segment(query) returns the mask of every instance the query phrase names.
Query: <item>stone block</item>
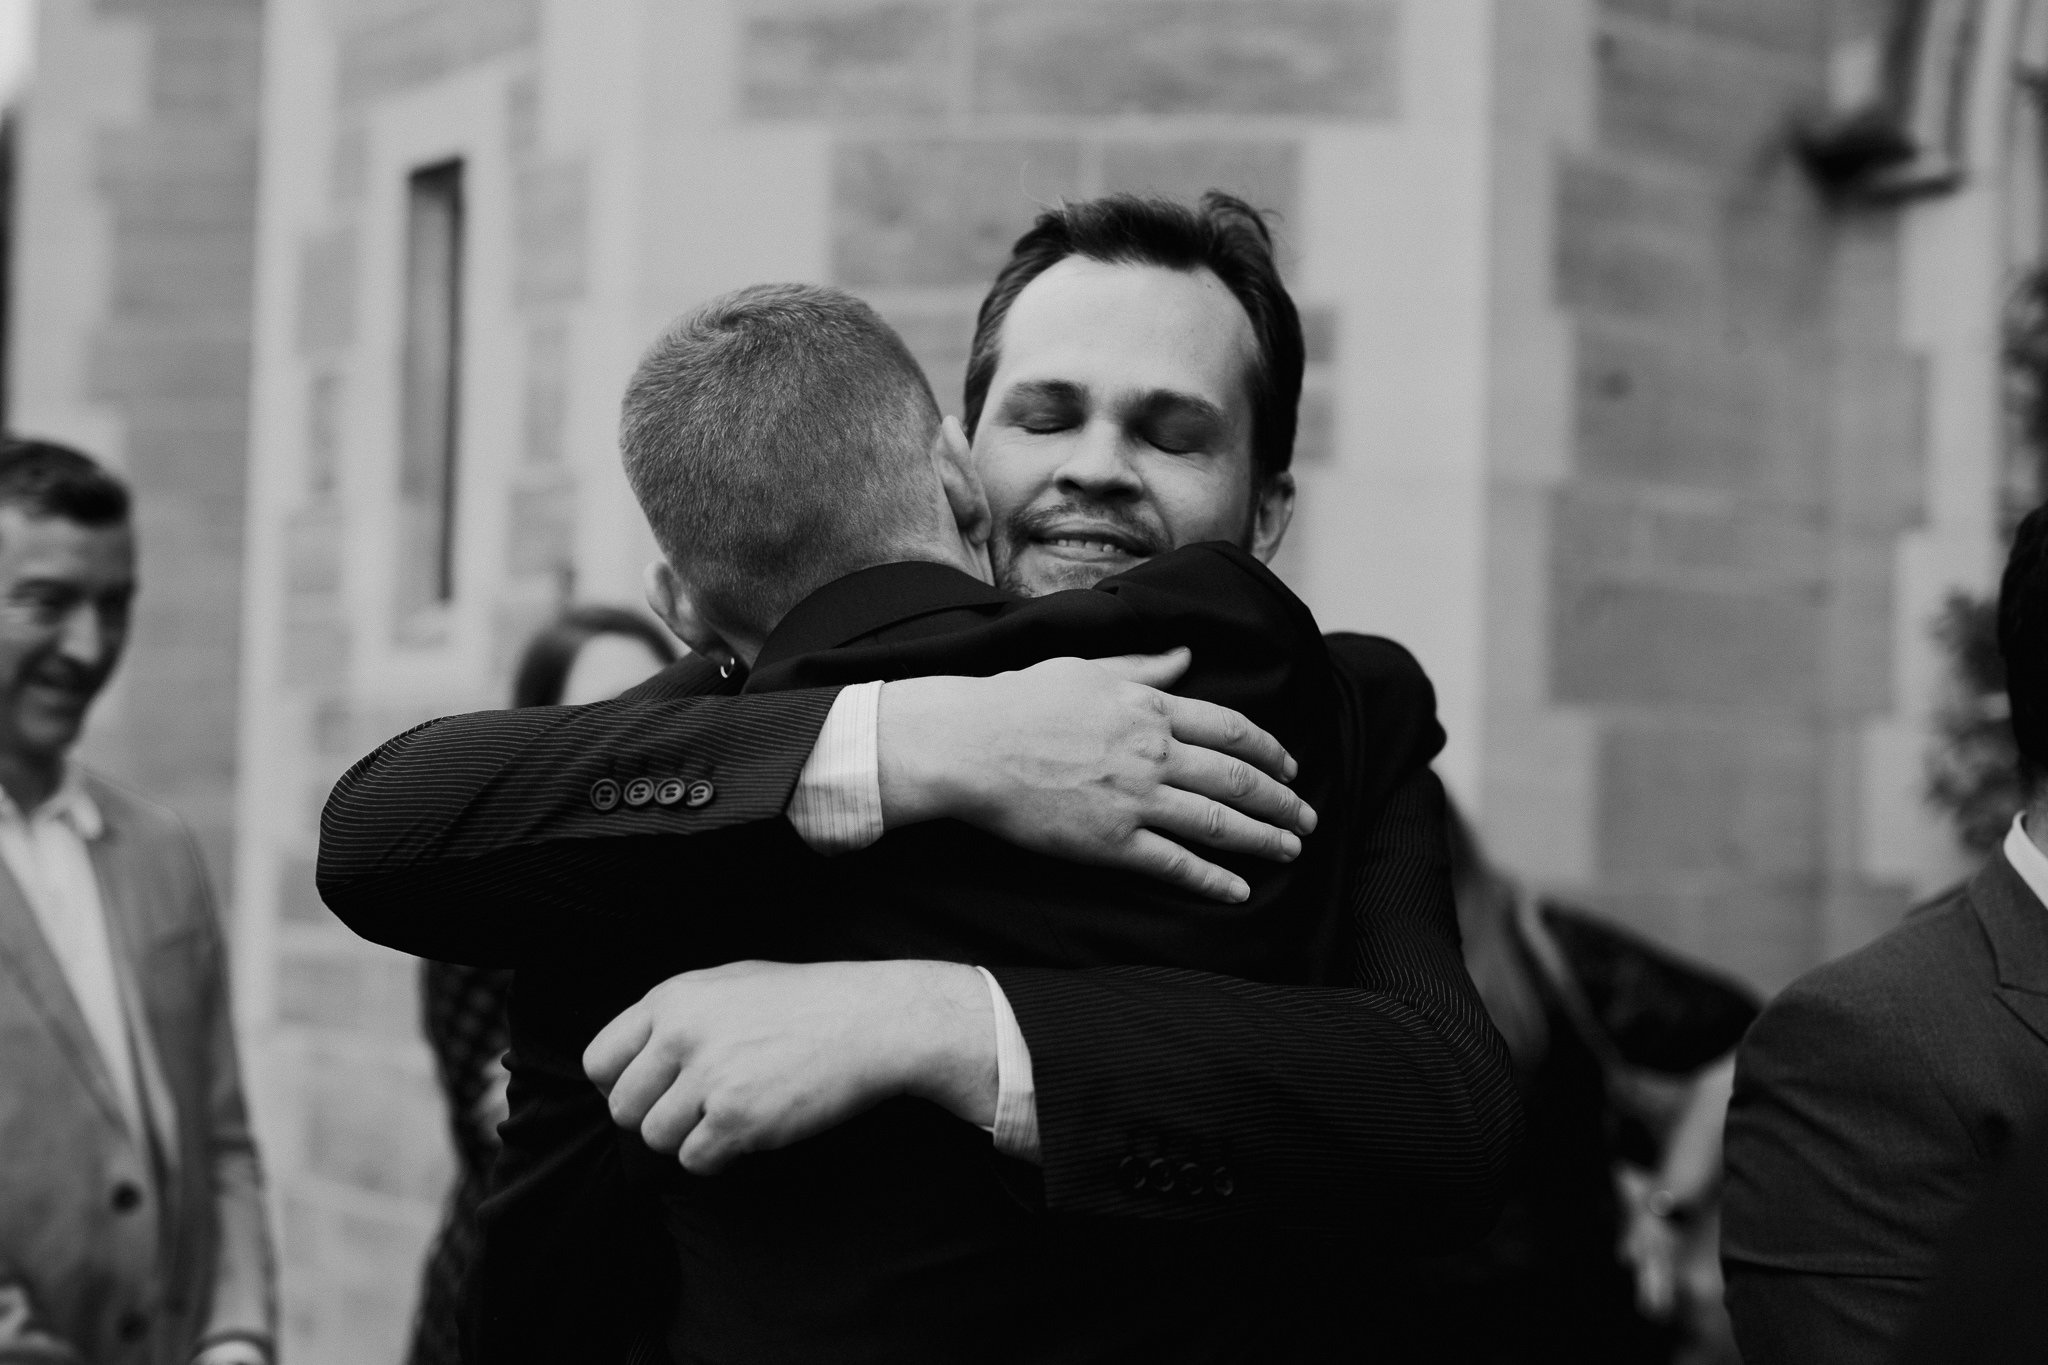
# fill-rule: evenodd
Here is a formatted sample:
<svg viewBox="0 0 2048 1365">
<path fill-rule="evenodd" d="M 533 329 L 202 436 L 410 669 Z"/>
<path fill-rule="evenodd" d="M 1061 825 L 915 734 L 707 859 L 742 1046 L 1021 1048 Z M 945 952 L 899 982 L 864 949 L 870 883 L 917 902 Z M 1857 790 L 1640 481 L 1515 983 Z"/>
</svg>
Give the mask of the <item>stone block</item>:
<svg viewBox="0 0 2048 1365">
<path fill-rule="evenodd" d="M 288 687 L 312 688 L 327 691 L 344 687 L 352 651 L 352 631 L 347 621 L 331 610 L 298 603 L 288 604 L 282 655 L 282 683 Z"/>
<path fill-rule="evenodd" d="M 1316 465 L 1328 463 L 1336 459 L 1336 395 L 1323 377 L 1313 382 L 1305 382 L 1297 412 L 1297 427 L 1293 458 L 1298 463 Z"/>
<path fill-rule="evenodd" d="M 930 117 L 945 113 L 957 74 L 950 50 L 951 17 L 948 5 L 930 0 L 899 0 L 852 4 L 753 0 L 746 8 L 741 36 L 738 81 L 740 111 L 745 116 L 760 118 L 875 116 Z"/>
<path fill-rule="evenodd" d="M 316 883 L 316 862 L 312 856 L 288 855 L 279 861 L 276 889 L 279 921 L 283 923 L 332 927 L 336 921 L 319 896 Z"/>
<path fill-rule="evenodd" d="M 256 134 L 200 125 L 170 124 L 158 126 L 101 131 L 94 144 L 95 181 L 122 224 L 182 224 L 188 226 L 239 226 L 246 231 L 254 216 L 257 168 Z"/>
<path fill-rule="evenodd" d="M 207 334 L 175 327 L 154 328 L 126 325 L 104 328 L 92 340 L 88 364 L 90 397 L 115 401 L 202 398 L 247 394 L 250 346 L 246 335 Z"/>
<path fill-rule="evenodd" d="M 515 576 L 546 576 L 552 579 L 573 571 L 576 510 L 574 484 L 566 481 L 552 481 L 545 484 L 514 489 L 511 496 L 507 549 L 508 571 Z"/>
<path fill-rule="evenodd" d="M 1725 44 L 1702 40 L 1677 29 L 1664 32 L 1618 26 L 1603 30 L 1598 41 L 1597 122 L 1602 143 L 1610 148 L 1645 154 L 1725 175 L 1736 175 L 1788 156 L 1788 137 L 1795 110 L 1822 98 L 1822 76 L 1818 65 L 1808 69 Z"/>
<path fill-rule="evenodd" d="M 1601 866 L 1610 872 L 1682 877 L 1703 874 L 1731 874 L 1760 879 L 1818 875 L 1820 858 L 1821 749 L 1812 729 L 1747 723 L 1730 728 L 1630 723 L 1611 727 L 1599 743 L 1597 841 Z"/>
<path fill-rule="evenodd" d="M 336 205 L 350 205 L 361 202 L 368 192 L 369 162 L 368 129 L 359 122 L 347 122 L 337 132 L 329 154 L 329 195 Z"/>
<path fill-rule="evenodd" d="M 577 158 L 519 172 L 515 190 L 516 298 L 521 305 L 557 303 L 578 299 L 584 292 L 587 264 L 588 167 Z"/>
<path fill-rule="evenodd" d="M 246 479 L 247 447 L 246 408 L 239 394 L 228 394 L 225 399 L 202 398 L 192 402 L 139 404 L 131 411 L 125 447 L 126 471 L 139 501 L 158 505 L 170 499 L 220 508 L 223 519 L 239 519 Z"/>
<path fill-rule="evenodd" d="M 528 465 L 551 466 L 561 464 L 569 394 L 569 339 L 567 326 L 559 322 L 548 322 L 530 329 L 527 336 L 526 372 L 523 396 L 522 455 Z"/>
<path fill-rule="evenodd" d="M 1901 351 L 1853 350 L 1840 353 L 1835 364 L 1833 418 L 1836 510 L 1846 524 L 1863 528 L 1898 531 L 1916 525 L 1924 518 L 1927 364 L 1925 357 Z"/>
<path fill-rule="evenodd" d="M 152 33 L 150 106 L 156 115 L 253 126 L 260 106 L 261 14 L 254 6 L 202 7 L 182 5 L 174 22 L 156 22 Z"/>
<path fill-rule="evenodd" d="M 833 168 L 834 276 L 847 286 L 985 286 L 1008 257 L 1012 244 L 1044 206 L 1081 193 L 1077 144 L 1062 140 L 904 140 L 851 141 L 835 147 Z"/>
<path fill-rule="evenodd" d="M 312 507 L 293 512 L 287 519 L 285 565 L 286 590 L 294 597 L 307 596 L 337 598 L 342 586 L 345 545 L 345 522 L 332 508 Z"/>
<path fill-rule="evenodd" d="M 1638 229 L 1695 238 L 1709 238 L 1715 229 L 1720 211 L 1713 180 L 1689 169 L 1645 159 L 1592 153 L 1560 155 L 1557 176 L 1559 234 L 1568 236 L 1604 224 L 1626 224 Z"/>
<path fill-rule="evenodd" d="M 1149 116 L 1286 116 L 1349 120 L 1390 119 L 1398 107 L 1398 7 L 1389 0 L 1134 0 L 1110 4 L 1097 0 L 1002 0 L 981 6 L 975 13 L 973 69 L 976 108 L 986 114 L 1072 117 Z"/>
<path fill-rule="evenodd" d="M 1211 188 L 1227 191 L 1278 217 L 1276 235 L 1297 221 L 1300 198 L 1300 144 L 1290 140 L 1235 141 L 1215 139 L 1165 141 L 1112 141 L 1101 149 L 1103 192 L 1149 193 L 1192 204 Z"/>
<path fill-rule="evenodd" d="M 380 1056 L 367 1049 L 317 1049 L 317 1065 L 302 1078 L 297 1099 L 304 1122 L 304 1167 L 311 1173 L 361 1191 L 424 1202 L 439 1202 L 449 1185 L 452 1165 L 445 1129 L 445 1103 L 424 1061 L 424 1047 L 417 1044 Z"/>
<path fill-rule="evenodd" d="M 282 1356 L 297 1365 L 348 1365 L 405 1359 L 419 1273 L 439 1208 L 425 1205 L 402 1214 L 365 1212 L 356 1200 L 336 1199 L 333 1191 L 288 1173 L 272 1172 L 276 1197 L 283 1211 L 280 1252 Z"/>
<path fill-rule="evenodd" d="M 146 231 L 122 231 L 117 234 L 111 267 L 109 309 L 114 314 L 147 318 L 186 319 L 199 318 L 214 326 L 247 320 L 253 293 L 253 232 L 243 225 L 193 229 L 178 224 Z"/>
<path fill-rule="evenodd" d="M 1775 592 L 1713 592 L 1683 587 L 1569 579 L 1560 574 L 1553 588 L 1552 686 L 1555 699 L 1567 703 L 1642 705 L 1688 704 L 1769 713 L 1806 714 L 1819 705 L 1820 595 L 1817 589 L 1795 588 Z"/>
<path fill-rule="evenodd" d="M 1673 330 L 1611 327 L 1587 321 L 1578 330 L 1575 418 L 1578 469 L 1588 475 L 1726 489 L 1765 488 L 1792 501 L 1816 498 L 1828 440 L 1826 357 L 1770 345 L 1751 346 L 1720 338 L 1694 338 Z"/>
<path fill-rule="evenodd" d="M 1600 0 L 1603 13 L 1670 23 L 1713 37 L 1749 44 L 1783 56 L 1812 58 L 1821 56 L 1830 37 L 1831 10 L 1841 7 L 1804 0 Z"/>
<path fill-rule="evenodd" d="M 541 0 L 420 0 L 401 6 L 384 6 L 372 19 L 348 27 L 340 34 L 336 49 L 338 99 L 344 105 L 381 98 L 426 84 L 458 70 L 535 44 L 540 30 Z"/>
<path fill-rule="evenodd" d="M 308 495 L 316 499 L 329 498 L 337 486 L 343 438 L 343 414 L 345 410 L 346 377 L 338 371 L 322 370 L 309 376 L 306 412 L 306 452 L 305 485 Z"/>
<path fill-rule="evenodd" d="M 516 76 L 506 84 L 506 128 L 507 148 L 515 162 L 531 161 L 539 156 L 541 147 L 540 85 L 537 75 L 529 73 Z"/>
<path fill-rule="evenodd" d="M 300 354 L 307 355 L 345 348 L 353 342 L 358 288 L 357 237 L 353 228 L 345 226 L 329 232 L 308 236 L 300 244 L 297 332 Z"/>
<path fill-rule="evenodd" d="M 1306 364 L 1312 367 L 1333 364 L 1337 358 L 1340 317 L 1338 308 L 1322 305 L 1302 305 L 1298 303 L 1299 315 L 1303 333 Z"/>
<path fill-rule="evenodd" d="M 278 957 L 275 993 L 279 1022 L 409 1042 L 419 1036 L 421 1007 L 418 960 L 349 939 L 333 948 L 284 950 Z"/>
<path fill-rule="evenodd" d="M 964 380 L 975 328 L 975 314 L 967 310 L 896 309 L 884 306 L 878 310 L 901 337 L 926 374 L 943 411 L 951 415 L 961 416 Z"/>
</svg>

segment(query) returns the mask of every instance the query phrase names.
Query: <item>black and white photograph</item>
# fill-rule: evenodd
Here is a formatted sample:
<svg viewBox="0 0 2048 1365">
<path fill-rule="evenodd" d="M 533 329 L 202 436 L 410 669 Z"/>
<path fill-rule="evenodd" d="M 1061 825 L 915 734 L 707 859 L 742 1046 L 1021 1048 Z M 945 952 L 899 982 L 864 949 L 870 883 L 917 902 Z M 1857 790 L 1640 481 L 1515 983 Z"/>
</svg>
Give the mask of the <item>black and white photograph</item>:
<svg viewBox="0 0 2048 1365">
<path fill-rule="evenodd" d="M 2048 1341 L 2048 0 L 0 0 L 0 1365 L 2041 1365 Z"/>
</svg>

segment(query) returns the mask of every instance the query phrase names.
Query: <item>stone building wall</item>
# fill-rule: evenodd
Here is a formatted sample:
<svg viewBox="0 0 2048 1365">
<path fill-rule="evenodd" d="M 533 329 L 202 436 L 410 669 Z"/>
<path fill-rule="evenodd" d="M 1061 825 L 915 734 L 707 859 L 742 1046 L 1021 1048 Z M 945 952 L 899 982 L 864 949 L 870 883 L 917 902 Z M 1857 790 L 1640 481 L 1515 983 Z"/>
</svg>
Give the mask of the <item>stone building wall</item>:
<svg viewBox="0 0 2048 1365">
<path fill-rule="evenodd" d="M 1926 439 L 1989 399 L 1971 388 L 1993 298 L 1961 301 L 1950 340 L 1927 307 L 1939 266 L 1989 250 L 1977 228 L 1926 229 L 1951 207 L 1844 212 L 1817 199 L 1789 151 L 1794 120 L 1825 96 L 1833 55 L 1874 9 L 1860 0 L 440 0 L 277 0 L 258 10 L 217 0 L 155 5 L 48 0 L 40 99 L 27 128 L 19 308 L 13 394 L 24 421 L 121 455 L 143 489 L 150 575 L 137 656 L 178 690 L 115 696 L 94 743 L 203 826 L 224 858 L 231 771 L 239 1001 L 283 1244 L 288 1358 L 303 1363 L 395 1360 L 451 1167 L 442 1109 L 418 1034 L 415 963 L 352 938 L 319 904 L 311 881 L 320 803 L 348 762 L 419 718 L 502 703 L 518 646 L 563 600 L 634 602 L 649 540 L 616 467 L 615 404 L 638 351 L 666 320 L 719 291 L 768 278 L 832 280 L 869 297 L 900 327 L 954 411 L 976 303 L 1011 241 L 1044 203 L 1124 187 L 1186 196 L 1219 185 L 1272 209 L 1310 338 L 1297 519 L 1279 566 L 1328 626 L 1394 635 L 1431 670 L 1451 740 L 1439 766 L 1511 868 L 1768 985 L 1877 929 L 1948 863 L 1941 839 L 1907 847 L 1874 833 L 1914 823 L 1929 671 L 1920 621 L 1943 585 L 1980 574 L 1989 532 L 1967 514 L 1984 439 Z M 452 597 L 426 614 L 399 610 L 400 398 L 407 176 L 461 157 L 467 214 Z"/>
<path fill-rule="evenodd" d="M 90 762 L 177 809 L 197 832 L 219 888 L 231 889 L 254 222 L 261 6 L 254 0 L 50 0 L 41 7 L 37 71 L 23 119 L 9 363 L 9 421 L 14 430 L 73 442 L 125 472 L 136 493 L 143 590 L 126 662 L 97 711 L 84 753 Z"/>
</svg>

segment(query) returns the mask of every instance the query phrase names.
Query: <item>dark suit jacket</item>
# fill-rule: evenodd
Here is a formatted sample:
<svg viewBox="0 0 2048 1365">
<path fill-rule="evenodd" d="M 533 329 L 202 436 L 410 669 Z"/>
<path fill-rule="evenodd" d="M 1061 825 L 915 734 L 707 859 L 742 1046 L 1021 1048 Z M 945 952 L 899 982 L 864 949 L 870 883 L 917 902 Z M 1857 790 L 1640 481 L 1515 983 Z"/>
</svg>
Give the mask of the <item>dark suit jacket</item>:
<svg viewBox="0 0 2048 1365">
<path fill-rule="evenodd" d="M 2048 1126 L 2023 1139 L 1955 1232 L 1900 1360 L 1905 1365 L 2033 1365 L 2048 1359 L 2048 1297 L 2041 1290 L 2048 1282 Z"/>
<path fill-rule="evenodd" d="M 1384 642 L 1339 636 L 1331 645 L 1359 818 L 1347 833 L 1354 859 L 1334 987 L 1278 986 L 1159 966 L 998 968 L 1034 1053 L 1044 1152 L 1043 1203 L 1054 1211 L 1257 1227 L 1374 1233 L 1390 1249 L 1454 1241 L 1484 1228 L 1496 1199 L 1517 1116 L 1496 1042 L 1461 973 L 1445 877 L 1439 792 L 1425 765 L 1440 743 L 1427 684 L 1405 653 Z M 679 859 L 674 833 L 694 833 L 692 868 L 765 821 L 789 838 L 778 817 L 832 695 L 823 689 L 770 696 L 692 698 L 730 730 L 758 703 L 788 702 L 771 731 L 806 716 L 779 769 L 704 727 L 681 693 L 716 681 L 688 663 L 630 697 L 598 707 L 459 718 L 404 735 L 353 769 L 330 802 L 322 845 L 322 888 L 337 911 L 368 937 L 446 956 L 560 957 L 594 934 L 674 910 L 677 885 L 704 896 Z M 586 1125 L 518 1100 L 508 1148 L 553 1155 L 514 1167 L 501 1214 L 517 1220 L 516 1191 L 582 1181 L 592 1198 L 568 1201 L 574 1217 L 600 1206 L 607 1150 L 569 1156 Z M 596 780 L 668 773 L 716 784 L 710 805 L 592 808 L 587 792 Z M 1235 1158 L 1235 1196 L 1203 1201 L 1132 1173 L 1215 1163 L 1218 1152 Z M 621 874 L 640 843 L 661 856 L 669 897 L 620 894 Z M 723 825 L 714 821 L 736 774 L 746 781 Z M 1145 1298 L 1127 1283 L 1119 1296 L 1127 1305 Z M 1248 1292 L 1226 1297 L 1254 1316 Z"/>
<path fill-rule="evenodd" d="M 2000 854 L 1963 886 L 1862 950 L 1808 974 L 1770 1004 L 1743 1042 L 1727 1130 L 1723 1243 L 1731 1315 L 1747 1365 L 1860 1365 L 1892 1358 L 1935 1267 L 1939 1248 L 2017 1132 L 2048 1120 L 2048 912 Z"/>
</svg>

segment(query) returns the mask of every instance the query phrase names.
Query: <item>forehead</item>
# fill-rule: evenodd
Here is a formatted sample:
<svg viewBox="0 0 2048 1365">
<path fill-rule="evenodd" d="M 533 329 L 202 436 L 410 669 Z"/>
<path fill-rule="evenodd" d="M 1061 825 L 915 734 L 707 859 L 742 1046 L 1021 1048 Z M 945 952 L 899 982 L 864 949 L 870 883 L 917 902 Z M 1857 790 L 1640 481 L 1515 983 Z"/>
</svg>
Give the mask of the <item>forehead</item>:
<svg viewBox="0 0 2048 1365">
<path fill-rule="evenodd" d="M 133 532 L 126 522 L 89 526 L 62 516 L 32 516 L 17 505 L 0 505 L 0 563 L 9 575 L 18 578 L 26 574 L 51 575 L 125 575 L 133 572 Z"/>
<path fill-rule="evenodd" d="M 1018 294 L 1005 319 L 993 388 L 999 391 L 1014 383 L 1057 379 L 1080 384 L 1098 394 L 1168 390 L 1195 393 L 1232 412 L 1250 403 L 1244 382 L 1257 346 L 1247 314 L 1224 284 L 1209 270 L 1179 271 L 1151 265 L 1103 262 L 1071 255 L 1044 271 Z"/>
</svg>

